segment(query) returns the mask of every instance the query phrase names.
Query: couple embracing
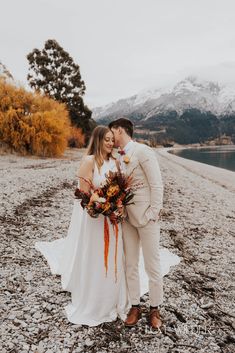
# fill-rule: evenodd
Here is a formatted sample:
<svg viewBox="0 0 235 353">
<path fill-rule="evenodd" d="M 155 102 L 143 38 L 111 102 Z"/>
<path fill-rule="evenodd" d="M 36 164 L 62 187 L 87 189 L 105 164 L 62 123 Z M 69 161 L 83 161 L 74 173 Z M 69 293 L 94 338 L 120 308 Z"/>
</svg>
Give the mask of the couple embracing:
<svg viewBox="0 0 235 353">
<path fill-rule="evenodd" d="M 160 328 L 162 324 L 159 308 L 163 301 L 163 285 L 161 269 L 159 243 L 160 233 L 159 216 L 163 202 L 163 187 L 161 174 L 155 152 L 150 147 L 133 141 L 133 123 L 124 117 L 110 123 L 109 127 L 99 126 L 94 129 L 87 151 L 82 160 L 78 172 L 80 189 L 89 192 L 89 184 L 83 179 L 90 180 L 96 189 L 104 182 L 109 171 L 115 171 L 119 168 L 127 175 L 132 174 L 134 183 L 141 182 L 142 186 L 136 190 L 133 200 L 133 204 L 126 206 L 126 218 L 118 227 L 119 235 L 117 245 L 115 241 L 114 229 L 110 226 L 109 254 L 108 263 L 109 270 L 106 276 L 103 260 L 104 246 L 104 218 L 101 214 L 98 218 L 91 218 L 86 210 L 82 208 L 79 200 L 75 200 L 67 237 L 50 242 L 37 242 L 35 246 L 47 259 L 52 273 L 61 275 L 61 282 L 64 290 L 71 292 L 71 302 L 65 308 L 68 320 L 73 323 L 94 326 L 115 320 L 119 316 L 124 322 L 125 326 L 131 327 L 137 324 L 141 316 L 140 298 L 143 292 L 139 270 L 139 255 L 141 246 L 145 273 L 148 279 L 149 300 L 150 304 L 148 319 L 150 326 L 154 329 Z M 115 158 L 113 154 L 113 147 L 119 147 L 119 157 Z M 117 253 L 116 265 L 117 277 L 116 282 L 114 275 L 114 257 Z"/>
</svg>

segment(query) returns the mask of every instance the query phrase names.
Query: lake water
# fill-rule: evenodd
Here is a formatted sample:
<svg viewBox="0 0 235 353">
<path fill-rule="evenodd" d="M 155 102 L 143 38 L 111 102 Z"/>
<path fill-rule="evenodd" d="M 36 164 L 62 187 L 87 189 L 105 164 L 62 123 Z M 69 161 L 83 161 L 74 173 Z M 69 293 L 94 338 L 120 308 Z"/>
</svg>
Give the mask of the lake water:
<svg viewBox="0 0 235 353">
<path fill-rule="evenodd" d="M 225 146 L 206 147 L 200 148 L 190 148 L 170 151 L 170 152 L 179 156 L 185 158 L 197 161 L 218 167 L 230 170 L 235 172 L 235 145 L 227 145 Z"/>
</svg>

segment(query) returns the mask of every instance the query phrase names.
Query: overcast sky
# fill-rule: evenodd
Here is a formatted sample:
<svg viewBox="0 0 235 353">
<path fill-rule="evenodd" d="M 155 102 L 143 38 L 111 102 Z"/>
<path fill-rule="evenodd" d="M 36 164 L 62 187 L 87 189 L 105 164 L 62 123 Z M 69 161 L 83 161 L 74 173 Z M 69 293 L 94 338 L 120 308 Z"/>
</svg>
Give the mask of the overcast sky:
<svg viewBox="0 0 235 353">
<path fill-rule="evenodd" d="M 1 0 L 0 5 L 1 14 L 0 29 L 0 59 L 12 73 L 16 80 L 26 83 L 28 64 L 25 56 L 34 48 L 41 49 L 47 39 L 56 39 L 63 48 L 68 51 L 73 58 L 80 66 L 81 73 L 87 87 L 85 98 L 90 107 L 102 105 L 121 98 L 127 97 L 141 90 L 171 84 L 191 74 L 195 74 L 205 79 L 220 81 L 235 81 L 235 0 Z"/>
</svg>

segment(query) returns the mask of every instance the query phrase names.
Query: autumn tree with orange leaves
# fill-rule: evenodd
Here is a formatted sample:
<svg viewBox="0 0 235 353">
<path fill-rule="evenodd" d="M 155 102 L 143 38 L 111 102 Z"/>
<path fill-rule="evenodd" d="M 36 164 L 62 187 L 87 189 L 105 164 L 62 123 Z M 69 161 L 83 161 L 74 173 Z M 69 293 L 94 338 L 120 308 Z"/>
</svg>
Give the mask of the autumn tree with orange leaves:
<svg viewBox="0 0 235 353">
<path fill-rule="evenodd" d="M 9 148 L 12 152 L 15 151 L 24 154 L 30 154 L 49 157 L 62 155 L 66 148 L 70 137 L 75 135 L 75 131 L 71 130 L 70 120 L 65 105 L 39 94 L 35 94 L 28 92 L 23 88 L 16 87 L 12 84 L 7 83 L 4 79 L 0 79 L 0 142 L 2 146 Z M 80 142 L 80 147 L 83 145 L 84 137 L 79 129 L 77 132 L 77 138 Z"/>
</svg>

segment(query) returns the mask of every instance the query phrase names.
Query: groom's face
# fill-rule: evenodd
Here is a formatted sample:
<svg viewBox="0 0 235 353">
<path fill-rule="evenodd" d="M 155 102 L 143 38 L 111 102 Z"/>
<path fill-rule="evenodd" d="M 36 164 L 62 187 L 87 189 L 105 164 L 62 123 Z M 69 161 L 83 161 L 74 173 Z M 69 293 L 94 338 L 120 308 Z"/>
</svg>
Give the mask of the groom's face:
<svg viewBox="0 0 235 353">
<path fill-rule="evenodd" d="M 114 141 L 115 139 L 114 145 L 115 147 L 119 147 L 120 146 L 121 136 L 122 136 L 121 132 L 121 128 L 117 127 L 119 128 L 111 128 L 112 133 L 113 131 Z"/>
</svg>

